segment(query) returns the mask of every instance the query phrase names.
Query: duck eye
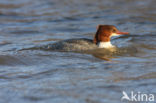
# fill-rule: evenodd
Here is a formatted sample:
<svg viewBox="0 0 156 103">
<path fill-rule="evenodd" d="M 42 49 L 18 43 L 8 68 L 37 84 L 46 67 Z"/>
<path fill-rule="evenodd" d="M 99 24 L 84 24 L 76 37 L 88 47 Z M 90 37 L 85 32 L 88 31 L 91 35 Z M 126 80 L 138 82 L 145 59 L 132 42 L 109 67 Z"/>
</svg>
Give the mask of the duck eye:
<svg viewBox="0 0 156 103">
<path fill-rule="evenodd" d="M 114 28 L 112 32 L 115 33 L 116 31 Z"/>
</svg>

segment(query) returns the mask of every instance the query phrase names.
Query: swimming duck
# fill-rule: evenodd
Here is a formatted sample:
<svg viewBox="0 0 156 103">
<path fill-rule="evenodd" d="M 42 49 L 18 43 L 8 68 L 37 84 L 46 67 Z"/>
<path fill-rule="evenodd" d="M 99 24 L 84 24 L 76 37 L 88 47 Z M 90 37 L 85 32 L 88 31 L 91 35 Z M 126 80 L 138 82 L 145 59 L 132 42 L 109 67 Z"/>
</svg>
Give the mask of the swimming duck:
<svg viewBox="0 0 156 103">
<path fill-rule="evenodd" d="M 76 51 L 89 50 L 97 48 L 103 48 L 108 49 L 117 47 L 114 45 L 112 45 L 111 41 L 111 37 L 116 36 L 130 34 L 127 32 L 122 32 L 118 30 L 115 26 L 111 25 L 99 25 L 97 26 L 97 30 L 96 32 L 93 40 L 84 38 L 74 39 L 69 39 L 57 42 L 53 44 L 49 44 L 48 47 L 45 48 L 54 50 L 71 51 Z"/>
</svg>

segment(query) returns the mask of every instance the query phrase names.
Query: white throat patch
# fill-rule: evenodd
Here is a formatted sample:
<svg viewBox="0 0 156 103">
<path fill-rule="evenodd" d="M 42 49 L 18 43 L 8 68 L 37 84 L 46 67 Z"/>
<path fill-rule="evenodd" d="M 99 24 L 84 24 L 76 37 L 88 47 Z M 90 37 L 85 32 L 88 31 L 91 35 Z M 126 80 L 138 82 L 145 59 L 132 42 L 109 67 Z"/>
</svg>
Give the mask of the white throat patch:
<svg viewBox="0 0 156 103">
<path fill-rule="evenodd" d="M 98 45 L 99 48 L 113 48 L 116 47 L 112 45 L 111 42 L 99 42 Z"/>
</svg>

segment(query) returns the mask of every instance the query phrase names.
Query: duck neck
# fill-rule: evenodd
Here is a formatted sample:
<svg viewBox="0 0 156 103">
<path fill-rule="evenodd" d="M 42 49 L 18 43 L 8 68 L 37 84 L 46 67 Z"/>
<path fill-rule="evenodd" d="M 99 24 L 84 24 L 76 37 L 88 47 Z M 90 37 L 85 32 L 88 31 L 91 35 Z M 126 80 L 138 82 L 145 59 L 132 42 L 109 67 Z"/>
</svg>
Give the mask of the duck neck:
<svg viewBox="0 0 156 103">
<path fill-rule="evenodd" d="M 99 48 L 112 48 L 116 46 L 112 45 L 110 41 L 106 42 L 100 42 L 97 44 Z"/>
</svg>

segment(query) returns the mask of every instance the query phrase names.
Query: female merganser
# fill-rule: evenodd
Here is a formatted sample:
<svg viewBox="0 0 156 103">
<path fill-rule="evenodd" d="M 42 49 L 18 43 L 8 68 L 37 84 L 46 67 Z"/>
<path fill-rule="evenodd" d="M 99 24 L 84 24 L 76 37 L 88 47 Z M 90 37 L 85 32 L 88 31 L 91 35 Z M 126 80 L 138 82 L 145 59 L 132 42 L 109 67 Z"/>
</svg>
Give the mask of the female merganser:
<svg viewBox="0 0 156 103">
<path fill-rule="evenodd" d="M 81 38 L 79 39 L 70 39 L 57 42 L 53 44 L 47 44 L 49 45 L 43 48 L 55 50 L 68 51 L 76 51 L 89 50 L 97 48 L 104 48 L 108 49 L 110 48 L 114 48 L 115 46 L 111 44 L 111 40 L 110 42 L 112 36 L 118 36 L 124 34 L 130 34 L 127 32 L 120 32 L 115 26 L 111 25 L 99 25 L 98 24 L 97 31 L 93 40 Z"/>
</svg>

